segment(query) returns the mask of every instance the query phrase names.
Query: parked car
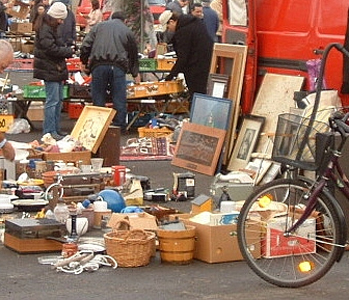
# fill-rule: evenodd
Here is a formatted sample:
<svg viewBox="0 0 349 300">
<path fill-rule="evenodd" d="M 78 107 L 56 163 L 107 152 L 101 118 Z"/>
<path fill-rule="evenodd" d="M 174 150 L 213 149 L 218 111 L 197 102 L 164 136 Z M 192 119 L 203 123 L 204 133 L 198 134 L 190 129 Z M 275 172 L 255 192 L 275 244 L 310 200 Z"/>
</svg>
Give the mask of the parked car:
<svg viewBox="0 0 349 300">
<path fill-rule="evenodd" d="M 159 24 L 159 17 L 161 14 L 166 8 L 166 0 L 148 0 L 149 6 L 150 6 L 150 10 L 154 17 L 154 22 L 155 24 Z"/>
</svg>

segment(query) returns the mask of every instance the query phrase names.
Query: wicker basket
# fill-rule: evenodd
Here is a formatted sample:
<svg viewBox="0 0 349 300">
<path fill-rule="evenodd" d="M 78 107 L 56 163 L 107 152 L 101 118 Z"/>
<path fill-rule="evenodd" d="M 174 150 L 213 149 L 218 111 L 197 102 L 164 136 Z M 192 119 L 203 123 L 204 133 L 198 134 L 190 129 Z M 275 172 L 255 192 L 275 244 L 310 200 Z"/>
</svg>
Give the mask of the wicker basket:
<svg viewBox="0 0 349 300">
<path fill-rule="evenodd" d="M 117 262 L 119 267 L 138 267 L 148 265 L 151 257 L 153 253 L 155 241 L 155 233 L 147 231 L 140 229 L 130 229 L 128 221 L 124 220 L 121 220 L 116 224 L 119 225 L 122 223 L 127 224 L 128 229 L 113 229 L 113 231 L 105 234 L 104 237 L 107 254 L 113 257 Z"/>
</svg>

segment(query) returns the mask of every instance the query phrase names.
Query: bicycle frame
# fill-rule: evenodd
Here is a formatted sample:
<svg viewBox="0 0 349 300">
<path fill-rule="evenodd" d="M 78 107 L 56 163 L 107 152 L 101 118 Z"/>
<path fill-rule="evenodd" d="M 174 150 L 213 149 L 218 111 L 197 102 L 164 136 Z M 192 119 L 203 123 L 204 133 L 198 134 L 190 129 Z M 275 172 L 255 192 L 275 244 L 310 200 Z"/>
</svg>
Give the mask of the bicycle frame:
<svg viewBox="0 0 349 300">
<path fill-rule="evenodd" d="M 308 198 L 308 203 L 302 215 L 289 229 L 285 231 L 284 235 L 286 236 L 290 235 L 309 217 L 316 206 L 318 197 L 321 192 L 326 192 L 326 194 L 332 201 L 335 205 L 341 217 L 340 221 L 342 225 L 342 233 L 340 242 L 338 246 L 343 248 L 343 253 L 346 244 L 347 234 L 347 229 L 346 222 L 343 211 L 339 204 L 331 192 L 327 188 L 329 181 L 333 182 L 334 186 L 339 189 L 349 202 L 349 181 L 339 162 L 339 161 L 346 139 L 347 138 L 342 136 L 342 140 L 340 144 L 337 149 L 329 149 L 331 152 L 331 158 L 327 165 L 327 166 L 323 173 L 319 175 L 316 181 L 312 183 L 310 190 L 302 197 Z M 303 178 L 302 180 L 310 182 L 312 181 Z"/>
</svg>

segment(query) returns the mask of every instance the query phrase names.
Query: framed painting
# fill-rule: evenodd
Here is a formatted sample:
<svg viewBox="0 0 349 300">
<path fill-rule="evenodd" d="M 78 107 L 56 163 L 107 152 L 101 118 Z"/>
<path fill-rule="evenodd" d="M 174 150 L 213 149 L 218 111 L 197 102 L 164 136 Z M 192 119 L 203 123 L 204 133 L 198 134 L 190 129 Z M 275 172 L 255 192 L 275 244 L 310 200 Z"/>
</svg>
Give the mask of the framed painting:
<svg viewBox="0 0 349 300">
<path fill-rule="evenodd" d="M 232 155 L 229 160 L 228 169 L 232 171 L 246 168 L 246 167 L 250 160 L 251 155 L 254 150 L 259 137 L 259 135 L 265 120 L 265 118 L 263 117 L 252 115 L 247 115 L 243 120 L 242 124 Z"/>
<path fill-rule="evenodd" d="M 89 150 L 93 153 L 96 153 L 105 135 L 112 120 L 116 113 L 115 109 L 102 107 L 92 106 L 85 106 L 74 127 L 72 131 L 71 135 L 81 143 L 85 148 Z"/>
<path fill-rule="evenodd" d="M 199 124 L 207 126 L 221 129 L 228 130 L 230 124 L 231 114 L 231 110 L 233 105 L 233 101 L 229 99 L 219 98 L 197 93 L 194 93 L 193 98 L 190 119 L 192 123 Z"/>
<path fill-rule="evenodd" d="M 207 94 L 214 97 L 227 98 L 228 95 L 229 85 L 230 76 L 226 74 L 209 74 L 207 92 Z"/>
<path fill-rule="evenodd" d="M 226 131 L 222 129 L 204 126 L 199 124 L 189 123 L 183 123 L 183 125 L 178 139 L 174 156 L 172 160 L 172 165 L 180 167 L 201 173 L 212 176 L 215 172 L 224 141 Z"/>
</svg>

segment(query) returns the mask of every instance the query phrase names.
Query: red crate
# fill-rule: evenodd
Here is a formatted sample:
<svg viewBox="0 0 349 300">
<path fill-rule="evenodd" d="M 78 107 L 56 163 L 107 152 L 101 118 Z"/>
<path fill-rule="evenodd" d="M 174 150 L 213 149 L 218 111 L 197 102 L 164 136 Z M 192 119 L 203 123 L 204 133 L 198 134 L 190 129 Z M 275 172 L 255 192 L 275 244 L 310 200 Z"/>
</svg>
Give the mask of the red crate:
<svg viewBox="0 0 349 300">
<path fill-rule="evenodd" d="M 69 117 L 72 119 L 78 119 L 84 107 L 84 105 L 80 103 L 69 103 L 68 112 Z"/>
<path fill-rule="evenodd" d="M 33 66 L 34 60 L 32 59 L 14 59 L 12 63 L 10 64 L 6 70 L 7 71 L 33 71 Z"/>
<path fill-rule="evenodd" d="M 80 58 L 68 58 L 70 59 L 66 59 L 67 68 L 69 72 L 76 72 L 81 71 L 81 67 L 82 63 L 81 64 Z"/>
</svg>

